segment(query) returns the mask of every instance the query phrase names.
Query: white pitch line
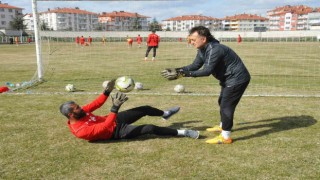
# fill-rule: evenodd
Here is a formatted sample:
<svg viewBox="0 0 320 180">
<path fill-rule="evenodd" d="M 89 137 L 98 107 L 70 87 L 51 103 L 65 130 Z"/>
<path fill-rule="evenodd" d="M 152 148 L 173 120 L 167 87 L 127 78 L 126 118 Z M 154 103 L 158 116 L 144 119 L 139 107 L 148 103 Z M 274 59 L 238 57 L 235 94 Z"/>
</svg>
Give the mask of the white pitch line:
<svg viewBox="0 0 320 180">
<path fill-rule="evenodd" d="M 73 95 L 71 94 L 78 95 L 84 95 L 99 94 L 103 92 L 36 92 L 28 91 L 26 92 L 11 92 L 3 93 L 4 96 L 5 94 L 12 95 Z M 219 96 L 219 94 L 207 93 L 154 93 L 136 92 L 125 93 L 131 95 L 139 95 L 158 96 Z M 244 97 L 294 97 L 309 98 L 311 97 L 320 98 L 320 94 L 312 95 L 300 95 L 302 94 L 296 95 L 297 94 L 287 95 L 280 94 L 276 95 L 262 94 L 245 94 Z"/>
</svg>

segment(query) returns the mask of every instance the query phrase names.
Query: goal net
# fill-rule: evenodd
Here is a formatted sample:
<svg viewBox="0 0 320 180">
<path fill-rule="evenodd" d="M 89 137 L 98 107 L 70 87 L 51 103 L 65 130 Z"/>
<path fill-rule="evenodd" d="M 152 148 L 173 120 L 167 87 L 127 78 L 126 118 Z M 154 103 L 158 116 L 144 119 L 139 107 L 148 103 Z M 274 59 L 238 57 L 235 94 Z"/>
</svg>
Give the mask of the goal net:
<svg viewBox="0 0 320 180">
<path fill-rule="evenodd" d="M 160 76 L 160 71 L 166 68 L 173 67 L 181 67 L 190 64 L 194 60 L 196 53 L 196 49 L 188 45 L 186 40 L 187 32 L 156 32 L 161 38 L 155 61 L 152 61 L 152 51 L 149 53 L 148 60 L 144 61 L 146 50 L 147 48 L 145 44 L 146 38 L 150 32 L 74 32 L 67 33 L 63 32 L 57 33 L 43 32 L 42 40 L 43 54 L 44 61 L 48 62 L 45 76 L 48 82 L 53 89 L 58 89 L 62 86 L 69 83 L 75 84 L 79 88 L 88 91 L 96 91 L 101 85 L 103 81 L 125 75 L 131 76 L 136 81 L 142 82 L 147 90 L 139 93 L 163 94 L 174 93 L 173 89 L 176 84 L 181 84 L 185 86 L 188 95 L 217 94 L 220 92 L 219 82 L 212 77 L 204 78 L 196 78 L 180 79 L 173 81 L 167 81 Z M 319 96 L 320 74 L 319 55 L 319 42 L 316 42 L 316 37 L 270 37 L 263 38 L 247 37 L 243 36 L 243 41 L 240 45 L 236 42 L 236 38 L 229 33 L 217 32 L 213 32 L 221 42 L 235 50 L 243 60 L 252 75 L 252 79 L 246 95 L 259 96 Z M 82 46 L 74 42 L 77 35 L 79 36 L 92 37 L 94 41 L 89 45 Z M 138 34 L 143 37 L 143 42 L 140 48 L 134 40 L 132 47 L 128 45 L 127 37 L 131 37 L 135 39 Z M 107 39 L 105 44 L 101 41 L 104 37 Z"/>
<path fill-rule="evenodd" d="M 152 61 L 153 51 L 149 53 L 147 62 L 145 61 L 146 49 L 146 38 L 151 32 L 147 30 L 135 31 L 127 27 L 127 30 L 99 30 L 95 29 L 83 31 L 56 31 L 44 30 L 40 31 L 39 43 L 42 61 L 43 79 L 46 82 L 33 89 L 33 92 L 46 93 L 66 93 L 64 87 L 68 84 L 73 84 L 77 89 L 76 93 L 93 93 L 100 92 L 104 81 L 126 75 L 143 84 L 144 90 L 130 92 L 139 94 L 170 95 L 218 95 L 220 91 L 219 82 L 212 77 L 200 78 L 183 78 L 173 81 L 168 81 L 160 76 L 160 72 L 166 68 L 180 67 L 191 64 L 196 56 L 197 50 L 189 45 L 186 39 L 188 31 L 156 31 L 161 39 L 154 62 Z M 218 32 L 212 31 L 212 34 L 224 44 L 230 47 L 241 57 L 252 76 L 251 82 L 245 94 L 249 96 L 304 96 L 320 97 L 320 90 L 320 43 L 316 41 L 317 32 Z M 173 89 L 176 84 L 183 84 L 186 89 L 186 93 L 180 94 L 175 93 Z M 139 46 L 136 39 L 139 34 L 143 38 L 142 44 Z M 85 44 L 77 43 L 77 37 L 84 37 Z M 239 44 L 236 40 L 239 33 L 243 41 Z M 36 82 L 38 78 L 36 74 L 30 82 Z M 131 47 L 128 42 L 130 38 L 134 39 Z M 70 18 L 61 16 L 61 20 Z M 105 6 L 112 2 L 105 1 Z M 76 3 L 81 6 L 82 0 Z M 93 42 L 89 42 L 90 36 Z M 38 10 L 39 16 L 41 11 Z"/>
</svg>

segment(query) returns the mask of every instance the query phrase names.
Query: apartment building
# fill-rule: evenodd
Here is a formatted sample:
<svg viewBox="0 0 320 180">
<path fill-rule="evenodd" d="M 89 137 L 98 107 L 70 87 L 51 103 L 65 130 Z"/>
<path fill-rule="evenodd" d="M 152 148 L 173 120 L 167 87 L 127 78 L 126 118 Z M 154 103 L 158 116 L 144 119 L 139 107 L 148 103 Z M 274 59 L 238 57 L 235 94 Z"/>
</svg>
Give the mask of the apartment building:
<svg viewBox="0 0 320 180">
<path fill-rule="evenodd" d="M 34 30 L 34 19 L 32 14 L 31 13 L 27 13 L 29 14 L 25 14 L 23 17 L 24 22 L 23 20 L 23 22 L 26 27 L 26 30 Z"/>
<path fill-rule="evenodd" d="M 58 31 L 92 31 L 97 29 L 99 24 L 98 23 L 98 14 L 84 10 L 82 10 L 76 7 L 77 8 L 57 8 L 52 10 L 48 9 L 49 10 L 45 12 L 41 12 L 39 16 L 40 22 L 40 24 L 45 23 L 46 27 L 51 30 Z"/>
<path fill-rule="evenodd" d="M 308 14 L 308 30 L 320 30 L 320 8 L 315 8 L 313 12 Z"/>
<path fill-rule="evenodd" d="M 308 22 L 309 14 L 314 12 L 313 8 L 307 6 L 301 5 L 295 6 L 287 5 L 285 6 L 276 8 L 267 12 L 267 14 L 269 18 L 269 26 L 271 31 L 287 31 L 304 30 L 308 30 L 309 28 Z"/>
<path fill-rule="evenodd" d="M 7 3 L 2 3 L 0 0 L 0 29 L 4 29 L 4 30 L 8 29 L 12 29 L 10 25 L 10 22 L 14 20 L 17 17 L 22 17 L 22 12 L 23 8 L 12 6 Z"/>
<path fill-rule="evenodd" d="M 167 19 L 163 20 L 162 23 L 163 27 L 161 27 L 165 30 L 176 31 L 188 31 L 192 28 L 196 26 L 204 26 L 210 29 L 211 30 L 221 30 L 222 26 L 221 25 L 221 20 L 217 18 L 209 17 L 211 16 L 195 15 L 184 15 L 182 16 L 174 17 Z"/>
<path fill-rule="evenodd" d="M 127 12 L 123 11 L 114 11 L 109 13 L 105 12 L 104 12 L 99 15 L 99 22 L 104 30 L 109 31 L 128 31 L 139 30 L 146 31 L 149 29 L 148 25 L 148 18 L 150 18 L 150 17 L 138 14 L 138 13 Z"/>
<path fill-rule="evenodd" d="M 243 13 L 245 14 L 241 14 L 232 16 L 226 16 L 225 19 L 224 17 L 222 22 L 223 28 L 223 30 L 230 31 L 266 31 L 268 28 L 268 18 L 262 17 L 257 15 L 249 14 Z"/>
</svg>

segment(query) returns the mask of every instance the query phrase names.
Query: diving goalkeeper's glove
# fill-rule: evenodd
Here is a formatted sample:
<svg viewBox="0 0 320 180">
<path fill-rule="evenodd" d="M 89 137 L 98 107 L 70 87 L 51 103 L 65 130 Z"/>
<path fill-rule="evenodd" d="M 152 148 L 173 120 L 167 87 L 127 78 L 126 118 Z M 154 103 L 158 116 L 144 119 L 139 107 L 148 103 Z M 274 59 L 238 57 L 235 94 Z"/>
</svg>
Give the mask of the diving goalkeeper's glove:
<svg viewBox="0 0 320 180">
<path fill-rule="evenodd" d="M 118 113 L 118 109 L 119 110 L 121 105 L 126 101 L 128 100 L 128 98 L 125 94 L 121 92 L 117 92 L 116 94 L 112 96 L 112 101 L 113 105 L 111 109 L 111 112 Z"/>
<path fill-rule="evenodd" d="M 109 82 L 108 83 L 104 91 L 104 95 L 109 96 L 112 91 L 114 88 L 116 79 L 113 79 Z"/>
</svg>

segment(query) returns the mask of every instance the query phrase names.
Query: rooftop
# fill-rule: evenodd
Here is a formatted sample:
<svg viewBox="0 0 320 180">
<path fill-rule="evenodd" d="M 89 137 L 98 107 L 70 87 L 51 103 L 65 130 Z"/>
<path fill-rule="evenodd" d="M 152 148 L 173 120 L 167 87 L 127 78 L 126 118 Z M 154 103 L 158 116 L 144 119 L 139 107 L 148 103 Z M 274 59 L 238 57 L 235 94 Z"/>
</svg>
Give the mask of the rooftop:
<svg viewBox="0 0 320 180">
<path fill-rule="evenodd" d="M 267 20 L 269 19 L 261 16 L 250 14 L 243 13 L 245 14 L 240 14 L 232 16 L 227 16 L 223 19 L 228 20 Z"/>
<path fill-rule="evenodd" d="M 285 5 L 287 6 L 278 7 L 272 10 L 266 12 L 271 13 L 273 12 L 273 14 L 270 14 L 271 16 L 274 15 L 287 14 L 285 13 L 299 14 L 299 15 L 303 14 L 307 14 L 312 12 L 316 9 L 317 10 L 319 10 L 320 8 L 315 8 L 314 10 L 314 8 L 303 5 L 292 6 L 290 5 Z"/>
<path fill-rule="evenodd" d="M 84 10 L 82 10 L 78 8 L 57 8 L 52 10 L 48 9 L 48 11 L 42 12 L 40 12 L 45 14 L 49 13 L 55 13 L 70 14 L 86 14 L 99 15 L 96 13 L 91 12 Z"/>
<path fill-rule="evenodd" d="M 123 11 L 114 11 L 109 13 L 105 12 L 101 12 L 103 13 L 99 14 L 99 17 L 133 17 L 146 18 L 150 18 L 150 17 L 138 14 L 139 13 L 135 13 Z"/>
<path fill-rule="evenodd" d="M 162 20 L 165 21 L 176 21 L 191 20 L 219 20 L 218 18 L 214 18 L 209 16 L 197 15 L 185 15 L 181 16 L 173 17 L 168 19 Z"/>
<path fill-rule="evenodd" d="M 8 3 L 1 3 L 1 0 L 0 2 L 0 8 L 13 9 L 20 9 L 21 10 L 25 8 L 21 8 L 9 5 Z"/>
</svg>

